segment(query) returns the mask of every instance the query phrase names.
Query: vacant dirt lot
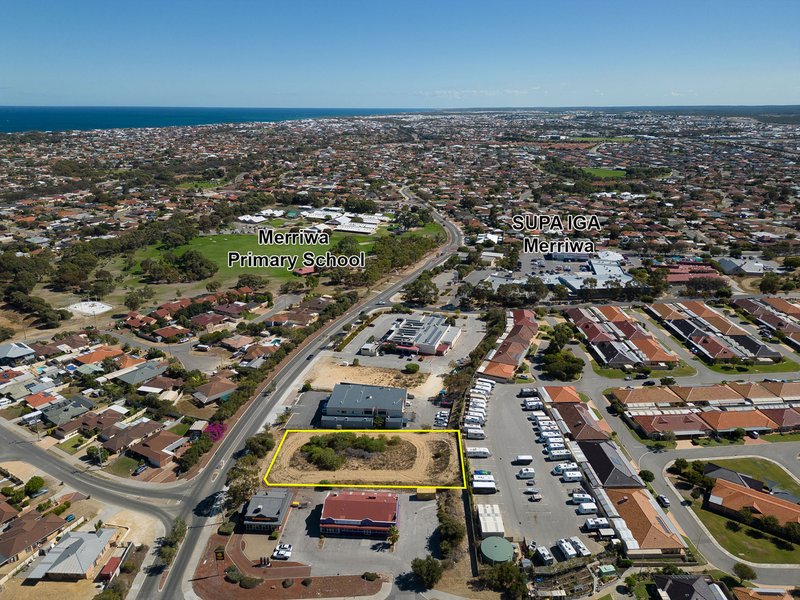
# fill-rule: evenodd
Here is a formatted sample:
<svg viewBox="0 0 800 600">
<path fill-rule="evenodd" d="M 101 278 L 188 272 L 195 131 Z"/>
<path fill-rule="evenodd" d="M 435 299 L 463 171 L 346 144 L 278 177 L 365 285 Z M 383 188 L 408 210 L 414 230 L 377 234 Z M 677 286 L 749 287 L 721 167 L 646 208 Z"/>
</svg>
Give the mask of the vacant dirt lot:
<svg viewBox="0 0 800 600">
<path fill-rule="evenodd" d="M 405 374 L 396 369 L 374 367 L 350 366 L 342 366 L 331 361 L 320 361 L 314 367 L 312 387 L 319 390 L 332 390 L 334 383 L 347 382 L 360 384 L 407 388 L 411 393 L 418 393 L 416 388 L 424 386 L 429 378 L 438 379 L 427 373 Z"/>
<path fill-rule="evenodd" d="M 267 481 L 272 485 L 315 484 L 323 480 L 333 484 L 399 486 L 463 486 L 457 438 L 455 433 L 439 432 L 423 433 L 387 431 L 383 434 L 388 436 L 399 435 L 402 441 L 399 445 L 387 446 L 386 452 L 374 453 L 368 458 L 349 456 L 342 467 L 334 471 L 321 470 L 306 460 L 300 449 L 311 437 L 326 432 L 322 430 L 313 432 L 288 432 L 284 442 L 267 477 Z"/>
</svg>

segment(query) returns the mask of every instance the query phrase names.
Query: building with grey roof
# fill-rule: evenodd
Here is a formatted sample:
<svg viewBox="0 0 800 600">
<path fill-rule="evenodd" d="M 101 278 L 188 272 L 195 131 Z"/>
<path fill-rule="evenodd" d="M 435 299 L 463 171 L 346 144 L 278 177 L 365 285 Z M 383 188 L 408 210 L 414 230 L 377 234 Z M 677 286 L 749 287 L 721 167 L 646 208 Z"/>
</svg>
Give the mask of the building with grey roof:
<svg viewBox="0 0 800 600">
<path fill-rule="evenodd" d="M 383 339 L 385 345 L 390 345 L 395 347 L 399 350 L 417 354 L 432 355 L 444 355 L 451 349 L 461 334 L 460 328 L 448 324 L 446 317 L 439 315 L 430 315 L 421 319 L 405 318 L 398 319 L 393 323 Z"/>
<path fill-rule="evenodd" d="M 27 362 L 31 360 L 35 357 L 35 351 L 29 346 L 22 342 L 11 342 L 0 344 L 0 366 L 13 366 Z"/>
<path fill-rule="evenodd" d="M 116 530 L 111 528 L 102 528 L 96 531 L 86 532 L 71 531 L 65 534 L 59 543 L 48 552 L 43 559 L 27 575 L 26 580 L 68 580 L 72 581 L 93 578 L 99 569 L 101 559 L 110 546 L 111 542 L 116 534 Z"/>
<path fill-rule="evenodd" d="M 149 361 L 138 366 L 132 370 L 117 376 L 116 379 L 124 382 L 132 386 L 137 386 L 164 373 L 167 369 L 166 363 L 159 361 Z"/>
<path fill-rule="evenodd" d="M 383 420 L 383 427 L 390 429 L 400 429 L 405 425 L 404 408 L 407 397 L 407 389 L 399 388 L 348 383 L 340 383 L 335 385 L 331 394 L 322 412 L 321 422 L 322 428 L 340 428 L 345 429 L 374 428 L 377 420 Z"/>
<path fill-rule="evenodd" d="M 593 487 L 612 488 L 644 488 L 645 484 L 638 475 L 631 464 L 623 454 L 615 443 L 610 441 L 579 441 L 578 445 L 586 458 L 589 468 L 585 470 L 590 483 Z"/>
<path fill-rule="evenodd" d="M 43 418 L 57 427 L 63 425 L 79 416 L 83 415 L 94 407 L 94 403 L 87 398 L 81 395 L 77 395 L 68 399 L 60 400 L 49 405 L 41 409 Z"/>
<path fill-rule="evenodd" d="M 264 532 L 269 533 L 280 528 L 288 512 L 293 496 L 293 492 L 284 488 L 271 488 L 267 490 L 259 490 L 242 508 L 242 521 L 244 528 L 247 532 Z"/>
</svg>

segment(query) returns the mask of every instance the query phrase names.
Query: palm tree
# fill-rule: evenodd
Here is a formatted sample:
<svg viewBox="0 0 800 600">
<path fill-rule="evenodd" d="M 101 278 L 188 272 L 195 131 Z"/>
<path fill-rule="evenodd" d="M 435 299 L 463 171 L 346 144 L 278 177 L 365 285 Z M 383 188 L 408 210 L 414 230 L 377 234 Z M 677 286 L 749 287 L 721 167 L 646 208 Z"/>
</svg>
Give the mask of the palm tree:
<svg viewBox="0 0 800 600">
<path fill-rule="evenodd" d="M 394 546 L 399 539 L 399 531 L 395 526 L 391 526 L 388 532 L 387 540 L 390 545 Z"/>
</svg>

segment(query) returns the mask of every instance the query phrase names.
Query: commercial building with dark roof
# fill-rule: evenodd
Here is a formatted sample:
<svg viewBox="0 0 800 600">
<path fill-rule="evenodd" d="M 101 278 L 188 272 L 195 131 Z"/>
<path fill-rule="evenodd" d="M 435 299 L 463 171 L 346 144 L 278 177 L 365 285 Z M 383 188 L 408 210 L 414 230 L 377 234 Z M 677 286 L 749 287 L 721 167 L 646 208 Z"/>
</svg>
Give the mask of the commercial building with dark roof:
<svg viewBox="0 0 800 600">
<path fill-rule="evenodd" d="M 404 408 L 407 397 L 407 391 L 403 388 L 356 384 L 343 382 L 336 384 L 322 412 L 321 422 L 322 428 L 342 428 L 346 429 L 373 428 L 376 418 L 382 419 L 386 429 L 401 429 L 404 425 Z"/>
<path fill-rule="evenodd" d="M 264 532 L 269 533 L 281 527 L 288 513 L 294 493 L 284 488 L 270 488 L 266 490 L 258 490 L 242 508 L 242 523 L 245 531 L 259 533 Z"/>
</svg>

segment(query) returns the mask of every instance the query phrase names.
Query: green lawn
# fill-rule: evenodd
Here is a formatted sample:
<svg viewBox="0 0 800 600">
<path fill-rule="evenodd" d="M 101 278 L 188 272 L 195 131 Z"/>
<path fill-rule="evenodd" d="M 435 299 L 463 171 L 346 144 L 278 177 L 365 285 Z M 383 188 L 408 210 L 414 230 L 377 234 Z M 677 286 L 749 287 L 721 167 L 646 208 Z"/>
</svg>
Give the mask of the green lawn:
<svg viewBox="0 0 800 600">
<path fill-rule="evenodd" d="M 738 472 L 745 474 L 762 481 L 769 480 L 776 482 L 786 491 L 796 496 L 800 496 L 800 483 L 796 480 L 780 466 L 772 461 L 760 458 L 738 458 L 734 459 L 712 460 L 711 462 Z"/>
<path fill-rule="evenodd" d="M 697 503 L 692 503 L 692 509 L 718 543 L 735 556 L 740 557 L 752 562 L 763 563 L 788 564 L 800 564 L 800 548 L 786 542 L 744 526 L 738 531 L 733 531 L 727 528 L 726 524 L 729 519 L 701 508 Z"/>
<path fill-rule="evenodd" d="M 622 178 L 626 176 L 626 171 L 618 169 L 596 168 L 584 168 L 583 171 L 588 174 L 594 177 L 603 179 L 608 178 Z"/>
<path fill-rule="evenodd" d="M 173 433 L 180 436 L 184 436 L 188 430 L 190 426 L 188 423 L 180 423 L 167 430 Z"/>
<path fill-rule="evenodd" d="M 62 442 L 57 445 L 60 449 L 70 454 L 75 454 L 78 450 L 78 446 L 87 441 L 81 436 L 75 436 L 71 438 Z"/>
<path fill-rule="evenodd" d="M 637 600 L 650 600 L 651 596 L 649 590 L 655 587 L 654 581 L 651 579 L 646 579 L 644 580 L 639 580 L 633 590 L 634 595 Z"/>
<path fill-rule="evenodd" d="M 740 365 L 707 365 L 710 370 L 720 373 L 729 374 L 752 373 L 769 373 L 792 372 L 800 371 L 800 365 L 792 360 L 784 358 L 781 362 L 762 365 L 754 365 L 750 366 Z"/>
<path fill-rule="evenodd" d="M 796 432 L 792 433 L 781 434 L 777 433 L 775 434 L 771 434 L 760 436 L 765 440 L 772 442 L 800 442 L 800 432 Z"/>
<path fill-rule="evenodd" d="M 200 181 L 187 181 L 179 184 L 176 186 L 180 189 L 208 189 L 218 187 L 225 184 L 227 180 L 221 179 L 214 179 L 216 180 Z"/>
<path fill-rule="evenodd" d="M 174 249 L 175 254 L 180 255 L 191 249 L 198 251 L 216 264 L 220 268 L 215 277 L 221 280 L 233 279 L 244 273 L 257 273 L 274 280 L 289 280 L 296 277 L 291 271 L 280 267 L 261 269 L 236 266 L 228 268 L 227 263 L 228 252 L 235 251 L 245 254 L 250 251 L 257 255 L 273 256 L 283 254 L 300 256 L 297 267 L 301 266 L 303 252 L 312 252 L 317 255 L 324 254 L 330 246 L 318 245 L 288 245 L 284 246 L 272 245 L 259 245 L 257 235 L 233 234 L 231 235 L 217 235 L 196 237 L 187 244 Z M 375 235 L 357 235 L 339 232 L 335 232 L 331 235 L 331 247 L 345 237 L 354 237 L 365 253 L 370 253 L 376 239 L 389 234 L 385 228 L 381 228 Z M 138 262 L 148 258 L 155 259 L 164 251 L 154 244 L 136 252 L 134 259 Z M 401 235 L 401 237 L 413 234 L 433 236 L 444 231 L 438 223 L 430 223 L 424 227 Z"/>
<path fill-rule="evenodd" d="M 104 470 L 115 475 L 122 477 L 127 477 L 131 475 L 134 470 L 138 467 L 139 461 L 126 455 L 121 455 L 110 463 L 105 466 Z"/>
</svg>

